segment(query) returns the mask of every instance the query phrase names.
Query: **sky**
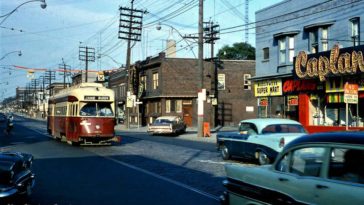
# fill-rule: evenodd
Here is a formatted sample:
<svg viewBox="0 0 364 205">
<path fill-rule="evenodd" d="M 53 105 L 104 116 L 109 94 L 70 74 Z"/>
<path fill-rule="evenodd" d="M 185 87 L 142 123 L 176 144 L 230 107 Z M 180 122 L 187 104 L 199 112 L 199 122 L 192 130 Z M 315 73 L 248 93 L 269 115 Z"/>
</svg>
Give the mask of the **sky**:
<svg viewBox="0 0 364 205">
<path fill-rule="evenodd" d="M 5 15 L 21 5 L 17 10 L 7 17 L 0 17 L 0 81 L 0 102 L 5 98 L 15 96 L 16 87 L 24 87 L 30 84 L 31 78 L 37 79 L 44 74 L 44 70 L 59 70 L 60 64 L 66 63 L 73 70 L 85 69 L 85 63 L 79 60 L 79 47 L 84 46 L 95 48 L 96 61 L 89 63 L 89 70 L 109 70 L 118 68 L 126 62 L 126 41 L 118 38 L 120 12 L 119 7 L 130 7 L 131 0 L 46 0 L 47 7 L 42 9 L 39 0 L 28 1 L 24 0 L 0 0 L 0 16 Z M 166 39 L 172 39 L 177 42 L 176 57 L 181 58 L 194 58 L 198 55 L 197 43 L 192 40 L 187 43 L 181 36 L 198 33 L 198 0 L 134 0 L 134 8 L 146 11 L 143 17 L 143 25 L 141 41 L 134 44 L 132 50 L 131 63 L 144 59 L 149 56 L 155 56 L 166 49 Z M 248 42 L 255 47 L 255 34 L 254 23 L 246 27 L 245 0 L 204 0 L 204 21 L 212 21 L 220 25 L 220 38 L 215 45 L 215 55 L 222 46 L 245 41 L 245 29 L 248 28 Z M 255 12 L 283 0 L 249 0 L 249 23 L 255 22 Z M 210 58 L 210 45 L 204 45 L 204 57 Z M 63 82 L 63 77 L 60 72 L 56 72 L 57 81 Z M 157 30 L 157 24 L 161 22 L 161 29 Z M 22 51 L 20 57 L 17 51 Z"/>
</svg>

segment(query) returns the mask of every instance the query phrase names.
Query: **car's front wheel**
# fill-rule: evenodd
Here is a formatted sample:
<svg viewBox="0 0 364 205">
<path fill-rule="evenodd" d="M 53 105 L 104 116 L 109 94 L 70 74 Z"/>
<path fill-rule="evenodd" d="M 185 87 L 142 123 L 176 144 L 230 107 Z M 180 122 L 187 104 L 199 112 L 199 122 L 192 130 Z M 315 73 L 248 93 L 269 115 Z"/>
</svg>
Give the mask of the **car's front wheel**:
<svg viewBox="0 0 364 205">
<path fill-rule="evenodd" d="M 224 145 L 220 145 L 220 149 L 222 157 L 224 160 L 227 160 L 231 158 L 231 156 L 229 152 L 229 149 Z"/>
<path fill-rule="evenodd" d="M 270 163 L 270 160 L 266 153 L 263 152 L 263 151 L 259 151 L 261 152 L 258 152 L 258 161 L 260 165 L 265 165 Z"/>
</svg>

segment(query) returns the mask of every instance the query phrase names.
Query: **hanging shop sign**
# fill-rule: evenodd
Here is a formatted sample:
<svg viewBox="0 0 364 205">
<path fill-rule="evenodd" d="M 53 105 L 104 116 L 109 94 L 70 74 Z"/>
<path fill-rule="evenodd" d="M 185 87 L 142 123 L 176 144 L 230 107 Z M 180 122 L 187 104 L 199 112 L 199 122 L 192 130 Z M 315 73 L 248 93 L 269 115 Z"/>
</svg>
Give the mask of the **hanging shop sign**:
<svg viewBox="0 0 364 205">
<path fill-rule="evenodd" d="M 288 98 L 288 105 L 291 106 L 297 106 L 298 104 L 298 96 L 296 95 L 291 95 L 287 96 Z"/>
<path fill-rule="evenodd" d="M 358 85 L 356 84 L 345 83 L 344 88 L 344 102 L 346 103 L 353 104 L 357 104 L 358 102 Z"/>
<path fill-rule="evenodd" d="M 268 106 L 268 98 L 264 97 L 262 98 L 258 98 L 258 106 Z"/>
<path fill-rule="evenodd" d="M 294 59 L 294 73 L 297 77 L 302 79 L 307 78 L 319 78 L 320 81 L 325 81 L 330 76 L 336 76 L 353 75 L 361 73 L 364 73 L 364 60 L 363 56 L 364 46 L 351 47 L 340 49 L 339 45 L 335 44 L 331 51 L 322 52 L 314 54 L 308 54 L 304 51 L 300 51 Z"/>
<path fill-rule="evenodd" d="M 286 80 L 283 84 L 283 93 L 290 93 L 301 92 L 314 91 L 318 90 L 318 85 L 316 81 L 312 80 L 298 80 L 288 79 L 290 80 Z"/>
<path fill-rule="evenodd" d="M 280 79 L 272 79 L 274 80 L 258 81 L 254 84 L 255 97 L 267 96 L 281 96 L 282 94 L 282 80 Z"/>
</svg>

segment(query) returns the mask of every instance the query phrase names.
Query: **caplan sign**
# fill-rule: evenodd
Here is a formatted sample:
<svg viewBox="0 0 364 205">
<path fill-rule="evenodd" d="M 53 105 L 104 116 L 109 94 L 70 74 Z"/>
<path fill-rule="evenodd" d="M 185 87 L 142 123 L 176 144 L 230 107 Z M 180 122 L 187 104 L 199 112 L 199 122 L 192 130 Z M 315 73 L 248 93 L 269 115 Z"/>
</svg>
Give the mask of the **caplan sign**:
<svg viewBox="0 0 364 205">
<path fill-rule="evenodd" d="M 304 51 L 300 51 L 294 59 L 294 73 L 297 77 L 301 79 L 310 78 L 317 78 L 321 81 L 325 81 L 329 76 L 335 76 L 354 75 L 360 73 L 364 73 L 364 63 L 363 56 L 364 46 L 351 47 L 340 49 L 339 45 L 335 45 L 330 51 L 313 54 L 308 54 Z"/>
</svg>

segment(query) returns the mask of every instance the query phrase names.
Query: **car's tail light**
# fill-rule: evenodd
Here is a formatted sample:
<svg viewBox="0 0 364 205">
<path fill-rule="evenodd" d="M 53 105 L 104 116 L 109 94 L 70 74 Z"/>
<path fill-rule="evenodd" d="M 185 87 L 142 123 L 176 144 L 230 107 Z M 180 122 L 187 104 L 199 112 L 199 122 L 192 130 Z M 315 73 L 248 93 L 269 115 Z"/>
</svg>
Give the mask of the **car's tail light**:
<svg viewBox="0 0 364 205">
<path fill-rule="evenodd" d="M 285 142 L 284 138 L 281 138 L 279 142 L 279 147 L 282 148 L 284 147 L 285 143 Z"/>
</svg>

